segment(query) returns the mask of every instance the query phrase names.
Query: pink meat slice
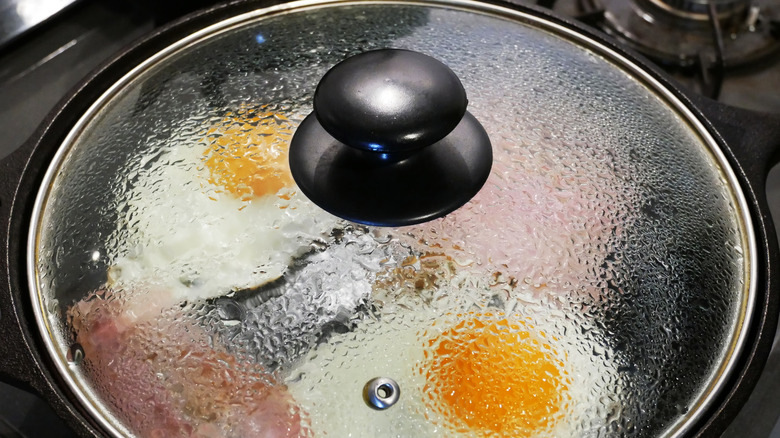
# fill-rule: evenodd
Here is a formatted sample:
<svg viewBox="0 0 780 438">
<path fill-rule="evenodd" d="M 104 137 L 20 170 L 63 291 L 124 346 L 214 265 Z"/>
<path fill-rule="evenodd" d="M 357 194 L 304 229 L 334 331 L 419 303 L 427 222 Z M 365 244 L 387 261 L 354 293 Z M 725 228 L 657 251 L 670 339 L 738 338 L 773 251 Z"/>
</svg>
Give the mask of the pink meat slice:
<svg viewBox="0 0 780 438">
<path fill-rule="evenodd" d="M 621 222 L 633 189 L 614 175 L 609 157 L 584 147 L 577 156 L 562 156 L 554 150 L 520 150 L 499 139 L 494 146 L 495 159 L 491 174 L 481 191 L 465 206 L 438 220 L 403 229 L 398 238 L 422 253 L 442 253 L 452 258 L 459 266 L 495 275 L 499 273 L 520 283 L 539 290 L 586 293 L 597 280 L 594 274 L 601 271 L 604 262 L 622 231 Z"/>
<path fill-rule="evenodd" d="M 135 435 L 143 437 L 188 437 L 219 438 L 242 437 L 285 438 L 310 436 L 304 417 L 284 386 L 271 374 L 250 363 L 242 363 L 222 347 L 177 306 L 143 318 L 127 314 L 127 302 L 118 294 L 101 291 L 78 303 L 70 309 L 69 316 L 78 341 L 84 350 L 84 370 L 99 395 Z"/>
</svg>

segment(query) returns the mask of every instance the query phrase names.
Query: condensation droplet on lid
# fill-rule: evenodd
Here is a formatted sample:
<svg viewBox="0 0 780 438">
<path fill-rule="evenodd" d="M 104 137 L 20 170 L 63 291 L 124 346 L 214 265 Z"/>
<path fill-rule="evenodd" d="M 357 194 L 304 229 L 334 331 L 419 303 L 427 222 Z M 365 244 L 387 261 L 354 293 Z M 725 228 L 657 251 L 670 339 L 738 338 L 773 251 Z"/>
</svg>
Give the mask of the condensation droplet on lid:
<svg viewBox="0 0 780 438">
<path fill-rule="evenodd" d="M 52 300 L 48 300 L 46 307 L 47 311 L 52 314 L 57 314 L 57 313 L 59 309 L 59 301 L 56 299 L 50 299 Z"/>
<path fill-rule="evenodd" d="M 76 365 L 80 364 L 83 360 L 85 355 L 82 347 L 79 343 L 75 343 L 70 346 L 67 352 L 66 360 L 70 363 Z"/>
<path fill-rule="evenodd" d="M 225 325 L 235 325 L 239 323 L 243 320 L 246 314 L 246 311 L 242 305 L 232 299 L 219 299 L 217 302 L 217 315 L 222 320 Z"/>
</svg>

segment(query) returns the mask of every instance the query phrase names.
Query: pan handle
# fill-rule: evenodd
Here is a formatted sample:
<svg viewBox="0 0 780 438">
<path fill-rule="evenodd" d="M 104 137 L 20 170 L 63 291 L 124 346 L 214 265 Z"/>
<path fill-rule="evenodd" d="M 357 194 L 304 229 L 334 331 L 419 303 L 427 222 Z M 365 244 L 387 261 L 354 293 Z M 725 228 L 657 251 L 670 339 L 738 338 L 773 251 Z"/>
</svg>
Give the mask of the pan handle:
<svg viewBox="0 0 780 438">
<path fill-rule="evenodd" d="M 749 347 L 742 354 L 742 362 L 734 378 L 735 389 L 728 393 L 724 402 L 714 409 L 700 436 L 710 436 L 708 431 L 723 430 L 733 421 L 731 430 L 747 421 L 744 412 L 751 407 L 748 397 L 759 380 L 775 337 L 780 299 L 777 286 L 779 260 L 778 251 L 778 241 L 766 196 L 766 185 L 769 172 L 780 160 L 780 115 L 735 108 L 701 96 L 689 96 L 690 101 L 701 111 L 726 145 L 724 152 L 728 155 L 747 187 L 749 207 L 753 213 L 754 229 L 759 249 L 759 283 L 765 286 L 759 287 L 754 314 L 755 322 L 751 324 Z"/>
<path fill-rule="evenodd" d="M 22 147 L 0 161 L 0 273 L 0 339 L 0 380 L 26 390 L 34 390 L 39 393 L 41 376 L 40 369 L 32 353 L 34 347 L 31 343 L 30 333 L 26 333 L 24 306 L 19 300 L 19 287 L 14 284 L 16 276 L 24 266 L 17 247 L 24 238 L 18 227 L 12 220 L 12 213 L 19 207 L 14 205 L 16 193 L 23 170 L 26 166 L 30 155 L 28 148 Z"/>
<path fill-rule="evenodd" d="M 70 400 L 51 371 L 38 333 L 34 332 L 36 328 L 31 303 L 27 296 L 26 268 L 23 248 L 26 241 L 26 228 L 29 221 L 25 219 L 33 201 L 29 196 L 16 196 L 21 186 L 35 182 L 25 180 L 26 168 L 43 165 L 32 160 L 35 142 L 29 141 L 24 145 L 0 161 L 0 381 L 38 395 L 62 418 L 70 429 L 80 437 L 95 437 L 100 435 L 99 431 Z"/>
<path fill-rule="evenodd" d="M 771 113 L 765 113 L 733 107 L 699 95 L 692 95 L 688 97 L 702 112 L 722 138 L 741 167 L 747 179 L 751 181 L 757 193 L 764 193 L 766 181 L 769 172 L 780 160 L 780 115 Z"/>
</svg>

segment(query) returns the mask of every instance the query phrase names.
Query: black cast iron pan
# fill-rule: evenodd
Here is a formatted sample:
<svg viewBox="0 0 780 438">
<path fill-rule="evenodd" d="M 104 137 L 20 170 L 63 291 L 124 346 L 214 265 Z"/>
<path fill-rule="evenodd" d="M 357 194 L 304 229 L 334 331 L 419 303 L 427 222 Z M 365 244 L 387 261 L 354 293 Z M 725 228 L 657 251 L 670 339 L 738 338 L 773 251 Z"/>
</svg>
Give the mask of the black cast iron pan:
<svg viewBox="0 0 780 438">
<path fill-rule="evenodd" d="M 150 56 L 186 35 L 208 25 L 244 12 L 279 3 L 245 1 L 217 7 L 188 16 L 157 31 L 132 46 L 98 69 L 70 93 L 51 113 L 30 140 L 0 163 L 0 227 L 3 236 L 0 269 L 3 273 L 0 287 L 0 376 L 3 380 L 42 396 L 75 432 L 83 436 L 99 436 L 103 434 L 98 423 L 87 414 L 60 380 L 42 344 L 40 328 L 36 325 L 28 295 L 25 260 L 27 230 L 35 197 L 48 165 L 64 138 L 85 110 L 107 89 L 128 71 Z M 679 89 L 647 61 L 609 38 L 575 23 L 535 8 L 497 2 L 496 4 L 545 17 L 549 21 L 584 34 L 637 64 L 667 87 L 699 117 L 714 136 L 733 169 L 746 196 L 758 247 L 758 288 L 754 316 L 739 363 L 729 385 L 695 429 L 694 436 L 712 436 L 723 431 L 739 411 L 755 385 L 771 348 L 778 316 L 778 289 L 776 285 L 778 257 L 777 241 L 764 192 L 767 174 L 777 161 L 780 144 L 780 117 L 732 108 Z"/>
</svg>

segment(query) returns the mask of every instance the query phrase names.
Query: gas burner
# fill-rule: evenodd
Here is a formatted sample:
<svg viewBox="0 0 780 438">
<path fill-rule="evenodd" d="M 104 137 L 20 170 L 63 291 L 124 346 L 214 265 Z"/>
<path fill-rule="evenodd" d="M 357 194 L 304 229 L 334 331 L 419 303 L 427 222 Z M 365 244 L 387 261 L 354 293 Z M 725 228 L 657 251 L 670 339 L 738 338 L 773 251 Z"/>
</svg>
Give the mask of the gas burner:
<svg viewBox="0 0 780 438">
<path fill-rule="evenodd" d="M 769 7 L 770 0 L 711 0 L 580 0 L 581 8 L 590 12 L 589 17 L 603 30 L 620 39 L 662 65 L 684 69 L 734 68 L 761 60 L 780 49 L 780 16 L 777 5 Z"/>
<path fill-rule="evenodd" d="M 641 0 L 637 3 L 649 3 L 683 19 L 690 20 L 704 21 L 709 20 L 709 10 L 711 4 L 714 8 L 719 18 L 722 21 L 738 20 L 747 12 L 751 5 L 751 0 L 653 0 Z"/>
</svg>

